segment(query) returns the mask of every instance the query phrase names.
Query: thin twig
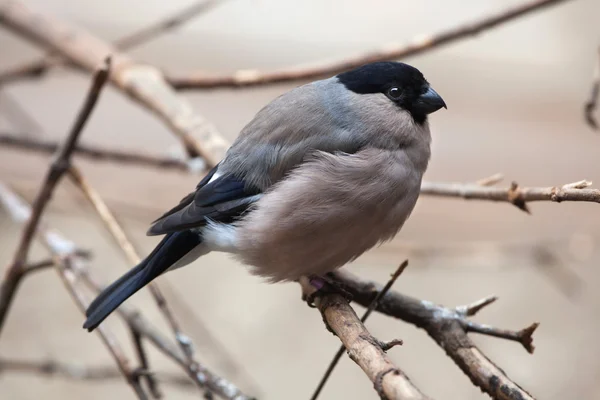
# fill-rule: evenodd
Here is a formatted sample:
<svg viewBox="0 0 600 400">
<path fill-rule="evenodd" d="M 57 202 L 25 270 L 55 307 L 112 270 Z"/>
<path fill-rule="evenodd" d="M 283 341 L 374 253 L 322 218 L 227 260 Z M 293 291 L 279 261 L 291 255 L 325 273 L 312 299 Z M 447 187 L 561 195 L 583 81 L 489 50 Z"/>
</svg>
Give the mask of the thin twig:
<svg viewBox="0 0 600 400">
<path fill-rule="evenodd" d="M 72 164 L 69 170 L 69 175 L 77 187 L 82 190 L 87 199 L 91 202 L 94 207 L 108 227 L 110 232 L 116 240 L 129 262 L 136 264 L 140 261 L 140 257 L 127 237 L 124 231 L 119 225 L 117 221 L 99 195 L 89 184 L 83 177 L 79 169 Z M 182 331 L 179 324 L 160 290 L 157 284 L 153 283 L 148 286 L 161 310 L 167 319 L 173 331 L 178 342 L 184 351 L 188 360 L 188 367 L 194 374 L 201 368 L 193 358 L 193 346 L 191 340 Z M 42 264 L 33 266 L 37 269 L 52 265 L 52 261 L 47 261 Z M 153 385 L 150 386 L 151 391 L 154 391 Z M 201 325 L 200 321 L 195 318 L 197 322 Z"/>
<path fill-rule="evenodd" d="M 161 35 L 178 27 L 190 21 L 205 12 L 210 10 L 224 0 L 203 0 L 196 1 L 189 5 L 142 28 L 125 36 L 120 38 L 113 42 L 114 46 L 121 50 L 126 50 L 150 41 Z"/>
<path fill-rule="evenodd" d="M 179 347 L 174 345 L 165 337 L 137 310 L 124 303 L 116 311 L 126 322 L 129 325 L 135 329 L 152 343 L 158 350 L 181 366 L 197 387 L 203 388 L 207 388 L 213 393 L 224 399 L 231 400 L 257 400 L 246 395 L 231 382 L 213 373 L 203 366 L 199 365 L 197 370 L 193 370 L 189 368 L 189 364 L 186 356 Z M 83 281 L 97 293 L 101 292 L 105 287 L 93 278 L 88 269 L 81 269 L 79 272 Z"/>
<path fill-rule="evenodd" d="M 2 358 L 0 361 L 0 374 L 11 373 L 25 373 L 51 377 L 58 377 L 78 381 L 102 381 L 116 379 L 122 379 L 122 375 L 120 371 L 113 366 L 89 366 L 67 363 L 51 359 L 45 360 L 25 360 Z M 159 381 L 168 384 L 185 388 L 194 388 L 193 382 L 184 375 L 165 372 L 154 373 L 154 375 Z"/>
<path fill-rule="evenodd" d="M 184 161 L 168 157 L 164 157 L 154 156 L 138 152 L 100 148 L 93 146 L 78 144 L 74 151 L 74 155 L 84 157 L 95 161 L 116 162 L 126 164 L 164 169 L 172 169 L 182 171 L 188 171 L 188 164 Z M 59 145 L 57 142 L 24 137 L 6 133 L 0 133 L 0 146 L 11 148 L 48 154 L 52 154 L 58 149 Z"/>
<path fill-rule="evenodd" d="M 111 53 L 114 67 L 109 79 L 113 85 L 143 107 L 160 118 L 181 141 L 191 157 L 200 156 L 205 160 L 209 167 L 216 165 L 225 155 L 228 144 L 215 127 L 194 111 L 191 104 L 176 92 L 165 80 L 161 71 L 154 66 L 138 64 L 126 54 L 82 29 L 52 18 L 42 13 L 31 10 L 21 0 L 14 0 L 0 4 L 0 23 L 19 35 L 55 52 L 78 67 L 91 72 L 102 58 Z M 67 36 L 70 40 L 64 40 Z"/>
<path fill-rule="evenodd" d="M 410 57 L 456 41 L 479 34 L 484 31 L 546 7 L 562 3 L 568 0 L 531 0 L 519 5 L 509 7 L 503 10 L 434 34 L 417 36 L 407 44 L 391 43 L 369 53 L 345 58 L 341 60 L 332 62 L 324 62 L 289 68 L 271 72 L 265 72 L 257 70 L 240 70 L 231 75 L 219 76 L 208 76 L 202 72 L 189 74 L 181 76 L 169 75 L 167 79 L 173 87 L 180 90 L 185 89 L 218 88 L 236 88 L 285 82 L 302 81 L 332 75 L 371 62 Z"/>
<path fill-rule="evenodd" d="M 50 259 L 46 260 L 43 260 L 39 262 L 27 264 L 24 268 L 24 269 L 28 272 L 26 273 L 39 271 L 47 269 L 50 267 L 54 266 L 54 260 Z"/>
<path fill-rule="evenodd" d="M 252 398 L 246 395 L 232 383 L 221 377 L 216 375 L 202 365 L 198 365 L 198 370 L 190 370 L 187 358 L 179 348 L 173 344 L 156 329 L 139 311 L 125 304 L 117 308 L 117 312 L 131 328 L 138 332 L 164 354 L 181 366 L 196 385 L 201 388 L 207 388 L 224 399 L 231 400 L 252 400 Z M 58 232 L 41 225 L 38 231 L 38 236 L 49 248 L 64 256 L 54 262 L 61 262 L 67 255 L 77 262 L 73 271 L 83 282 L 97 293 L 105 288 L 90 273 L 83 260 L 76 256 L 77 246 L 71 241 L 65 238 Z M 22 223 L 26 222 L 23 216 L 31 214 L 31 207 L 11 190 L 0 182 L 0 203 L 4 204 L 10 216 L 15 220 Z"/>
<path fill-rule="evenodd" d="M 513 182 L 510 188 L 500 188 L 483 186 L 475 184 L 451 183 L 423 182 L 421 188 L 421 194 L 433 196 L 494 201 L 511 203 L 523 211 L 529 212 L 527 205 L 528 202 L 537 201 L 549 201 L 553 202 L 574 201 L 592 202 L 600 203 L 600 190 L 587 188 L 593 184 L 588 181 L 579 181 L 573 183 L 564 185 L 560 187 L 537 187 L 531 188 L 521 187 L 517 184 Z"/>
<path fill-rule="evenodd" d="M 36 232 L 42 243 L 53 253 L 52 264 L 56 265 L 65 286 L 79 307 L 84 307 L 87 303 L 84 296 L 77 286 L 77 280 L 74 275 L 72 268 L 79 268 L 78 264 L 82 259 L 77 256 L 78 251 L 75 244 L 65 239 L 54 231 L 50 230 L 41 223 L 40 223 Z M 33 211 L 30 206 L 26 203 L 6 186 L 0 182 L 0 201 L 5 207 L 11 217 L 18 222 L 26 224 Z M 98 332 L 101 338 L 115 359 L 120 372 L 135 391 L 139 398 L 145 399 L 145 395 L 140 387 L 134 380 L 125 357 L 120 349 L 113 336 L 104 329 Z"/>
<path fill-rule="evenodd" d="M 2 330 L 6 316 L 20 282 L 26 271 L 25 265 L 30 246 L 42 214 L 56 186 L 64 173 L 68 169 L 71 155 L 78 139 L 99 97 L 101 91 L 108 78 L 110 69 L 110 59 L 105 59 L 103 67 L 97 70 L 83 105 L 63 145 L 58 152 L 47 173 L 40 189 L 34 201 L 31 214 L 23 232 L 12 262 L 9 267 L 0 287 L 0 334 Z"/>
<path fill-rule="evenodd" d="M 381 297 L 387 293 L 397 279 L 408 265 L 408 260 L 403 262 L 391 276 L 387 283 L 384 287 L 373 300 L 363 315 L 360 320 L 364 324 L 372 312 L 376 307 Z M 317 400 L 321 392 L 330 376 L 343 354 L 345 348 L 342 344 L 334 356 L 311 398 L 311 400 Z M 395 344 L 401 344 L 401 341 L 396 341 Z"/>
<path fill-rule="evenodd" d="M 0 85 L 4 85 L 18 81 L 19 81 L 25 78 L 38 78 L 44 75 L 50 67 L 59 63 L 60 59 L 56 57 L 51 57 L 50 55 L 42 59 L 27 62 L 27 63 L 17 65 L 0 72 Z"/>
<path fill-rule="evenodd" d="M 594 114 L 598 106 L 598 102 L 600 95 L 600 45 L 597 50 L 597 56 L 596 63 L 594 69 L 592 84 L 590 92 L 590 96 L 584 105 L 584 115 L 587 123 L 592 129 L 597 130 L 598 128 L 598 124 L 596 118 Z"/>
<path fill-rule="evenodd" d="M 137 265 L 141 260 L 140 256 L 113 214 L 104 202 L 101 197 L 87 181 L 81 173 L 74 165 L 69 170 L 69 176 L 74 184 L 79 188 L 92 205 L 108 230 L 131 265 Z M 194 357 L 193 344 L 190 338 L 182 331 L 181 327 L 158 285 L 154 281 L 147 286 L 159 308 L 169 324 L 180 347 L 187 360 L 187 367 L 191 374 L 197 374 L 202 368 L 198 362 Z"/>
<path fill-rule="evenodd" d="M 138 370 L 142 372 L 140 375 L 145 378 L 148 388 L 150 393 L 154 399 L 158 399 L 162 398 L 162 393 L 159 388 L 155 375 L 151 371 L 149 365 L 148 357 L 142 339 L 142 334 L 133 327 L 131 327 L 130 330 L 134 344 L 135 351 L 140 365 Z"/>
<path fill-rule="evenodd" d="M 97 192 L 87 181 L 76 166 L 72 166 L 69 170 L 69 176 L 71 180 L 82 192 L 92 205 L 108 230 L 111 234 L 129 262 L 133 266 L 138 264 L 141 260 L 140 256 L 113 214 Z M 153 282 L 148 285 L 153 296 L 156 302 L 169 324 L 177 340 L 188 359 L 192 369 L 193 359 L 193 347 L 189 338 L 182 331 L 179 324 L 157 284 Z"/>
<path fill-rule="evenodd" d="M 389 348 L 388 344 L 382 342 L 371 335 L 344 297 L 336 293 L 317 293 L 314 303 L 321 313 L 326 326 L 340 339 L 348 353 L 349 357 L 362 369 L 372 382 L 377 393 L 384 399 L 394 399 L 407 400 L 428 399 L 410 380 L 400 369 L 393 364 L 385 352 Z M 300 281 L 304 297 L 314 294 L 316 289 L 303 277 Z"/>
<path fill-rule="evenodd" d="M 20 281 L 25 274 L 36 269 L 28 269 L 25 264 L 31 243 L 39 227 L 41 217 L 57 185 L 65 171 L 69 168 L 71 155 L 78 139 L 89 118 L 110 73 L 110 59 L 106 58 L 103 67 L 97 70 L 84 102 L 66 139 L 51 165 L 44 181 L 31 209 L 26 211 L 28 218 L 12 264 L 0 289 L 0 331 L 6 319 L 6 315 Z M 65 252 L 65 248 L 53 246 L 58 242 L 54 239 L 44 242 L 53 253 L 54 264 L 66 288 L 69 292 L 80 310 L 84 312 L 88 304 L 83 293 L 79 290 L 73 270 L 75 261 L 71 252 Z M 128 361 L 113 335 L 104 328 L 97 332 L 116 362 L 119 369 L 136 394 L 139 399 L 145 400 L 147 397 L 140 385 L 133 378 L 133 374 L 128 365 Z"/>
<path fill-rule="evenodd" d="M 215 5 L 225 0 L 202 0 L 195 2 L 176 12 L 122 37 L 113 42 L 114 46 L 120 50 L 126 50 L 150 41 L 158 36 L 178 27 L 190 21 L 205 12 L 211 10 Z M 18 65 L 4 71 L 0 72 L 0 85 L 16 81 L 27 78 L 37 78 L 41 77 L 53 67 L 63 65 L 66 61 L 53 52 L 39 59 Z"/>
<path fill-rule="evenodd" d="M 66 288 L 82 313 L 84 313 L 89 303 L 81 291 L 77 284 L 78 280 L 73 270 L 77 268 L 74 264 L 76 259 L 67 253 L 67 255 L 56 253 L 56 250 L 48 246 L 50 250 L 54 252 L 55 256 L 55 264 L 61 278 Z M 130 369 L 128 361 L 113 334 L 108 331 L 105 327 L 99 327 L 98 333 L 107 348 L 115 360 L 119 369 L 136 394 L 139 399 L 144 400 L 148 399 L 138 380 L 135 379 L 134 371 Z"/>
<path fill-rule="evenodd" d="M 425 330 L 470 379 L 472 383 L 488 394 L 494 399 L 503 400 L 533 400 L 533 396 L 509 378 L 504 371 L 483 354 L 481 350 L 468 337 L 467 332 L 472 331 L 518 341 L 529 351 L 533 352 L 532 335 L 538 325 L 534 324 L 520 331 L 504 336 L 496 334 L 499 330 L 495 329 L 487 330 L 468 328 L 474 324 L 465 317 L 469 314 L 473 314 L 492 302 L 492 298 L 487 298 L 466 306 L 460 306 L 455 309 L 451 309 L 426 301 L 413 298 L 391 290 L 378 302 L 377 311 L 402 320 Z M 364 306 L 368 306 L 377 294 L 380 286 L 376 283 L 361 279 L 346 271 L 339 271 L 333 272 L 332 277 L 341 287 L 352 295 L 352 300 Z"/>
</svg>

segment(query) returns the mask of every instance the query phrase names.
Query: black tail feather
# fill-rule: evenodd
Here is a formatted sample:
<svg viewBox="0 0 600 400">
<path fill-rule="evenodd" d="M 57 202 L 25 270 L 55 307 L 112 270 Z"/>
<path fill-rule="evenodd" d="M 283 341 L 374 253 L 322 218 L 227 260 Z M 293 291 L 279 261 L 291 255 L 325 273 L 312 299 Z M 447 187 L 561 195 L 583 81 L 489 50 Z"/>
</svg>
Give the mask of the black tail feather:
<svg viewBox="0 0 600 400">
<path fill-rule="evenodd" d="M 86 320 L 82 328 L 92 331 L 121 304 L 131 296 L 164 272 L 199 244 L 201 240 L 197 233 L 188 231 L 167 234 L 148 257 L 101 292 L 86 310 Z"/>
</svg>

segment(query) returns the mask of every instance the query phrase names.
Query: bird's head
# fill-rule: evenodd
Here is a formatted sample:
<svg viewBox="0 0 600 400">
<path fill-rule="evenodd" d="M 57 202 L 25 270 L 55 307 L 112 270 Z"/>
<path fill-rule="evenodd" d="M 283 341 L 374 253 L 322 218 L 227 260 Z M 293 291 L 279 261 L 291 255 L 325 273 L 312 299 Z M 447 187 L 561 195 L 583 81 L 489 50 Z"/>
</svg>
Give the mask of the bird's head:
<svg viewBox="0 0 600 400">
<path fill-rule="evenodd" d="M 409 113 L 417 124 L 422 124 L 426 121 L 427 115 L 447 106 L 441 97 L 430 85 L 419 70 L 407 64 L 399 62 L 374 62 L 337 75 L 338 81 L 351 91 L 358 94 L 380 94 L 399 107 Z"/>
</svg>

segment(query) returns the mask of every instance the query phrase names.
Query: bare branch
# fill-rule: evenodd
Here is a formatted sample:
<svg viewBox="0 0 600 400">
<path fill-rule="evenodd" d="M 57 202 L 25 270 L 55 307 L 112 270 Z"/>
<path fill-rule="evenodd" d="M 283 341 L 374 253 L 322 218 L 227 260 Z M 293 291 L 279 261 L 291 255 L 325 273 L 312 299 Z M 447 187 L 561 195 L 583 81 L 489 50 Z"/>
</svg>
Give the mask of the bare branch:
<svg viewBox="0 0 600 400">
<path fill-rule="evenodd" d="M 125 304 L 120 306 L 116 311 L 124 319 L 131 329 L 135 329 L 142 336 L 151 342 L 155 347 L 182 367 L 198 387 L 205 388 L 227 400 L 252 400 L 252 398 L 244 394 L 232 383 L 223 378 L 216 375 L 198 363 L 197 369 L 190 369 L 187 358 L 179 348 L 175 346 L 147 321 L 139 311 Z M 37 231 L 40 238 L 53 251 L 63 256 L 54 262 L 61 262 L 65 259 L 69 259 L 73 268 L 69 270 L 96 292 L 100 292 L 105 287 L 92 277 L 86 266 L 75 254 L 77 248 L 75 244 L 62 236 L 59 232 L 49 229 L 42 225 Z M 24 222 L 23 215 L 31 212 L 29 205 L 12 191 L 0 182 L 0 203 L 4 204 L 11 217 L 19 222 Z"/>
<path fill-rule="evenodd" d="M 14 0 L 0 4 L 0 23 L 24 37 L 55 52 L 82 69 L 89 71 L 93 70 L 100 60 L 111 54 L 114 66 L 110 79 L 111 83 L 139 104 L 159 117 L 182 142 L 191 156 L 201 156 L 209 166 L 214 166 L 223 158 L 228 146 L 215 127 L 194 111 L 190 103 L 178 95 L 166 82 L 161 72 L 155 67 L 138 64 L 124 53 L 120 53 L 113 47 L 85 31 L 52 18 L 39 12 L 34 12 L 19 0 Z M 70 40 L 64 40 L 67 36 Z"/>
<path fill-rule="evenodd" d="M 361 318 L 361 322 L 364 324 L 377 305 L 382 296 L 386 294 L 401 274 L 408 265 L 408 260 L 406 260 L 398 267 L 382 290 L 377 295 L 373 300 Z M 333 358 L 311 398 L 311 400 L 316 400 L 319 396 L 326 383 L 341 357 L 345 349 L 344 345 L 341 345 Z M 402 340 L 394 340 L 387 345 L 386 348 L 381 348 L 385 352 L 395 345 L 402 344 Z"/>
<path fill-rule="evenodd" d="M 142 260 L 135 248 L 120 225 L 100 196 L 85 179 L 81 173 L 75 166 L 71 166 L 69 173 L 70 178 L 83 193 L 90 202 L 121 249 L 131 265 L 136 265 Z M 156 283 L 152 282 L 148 286 L 155 301 L 168 322 L 174 334 L 176 339 L 187 358 L 188 365 L 187 366 L 192 372 L 196 372 L 199 368 L 198 362 L 194 360 L 192 340 L 182 332 L 180 325 L 169 306 L 164 296 Z"/>
<path fill-rule="evenodd" d="M 50 267 L 54 266 L 54 260 L 50 259 L 46 259 L 48 260 L 44 260 L 34 263 L 27 264 L 24 268 L 27 273 L 32 272 L 44 270 Z"/>
<path fill-rule="evenodd" d="M 47 57 L 39 60 L 32 61 L 22 64 L 20 64 L 0 72 L 0 85 L 4 85 L 10 83 L 21 80 L 25 78 L 38 78 L 44 75 L 50 67 L 60 63 L 60 58 L 48 56 Z"/>
<path fill-rule="evenodd" d="M 0 289 L 0 331 L 4 325 L 7 313 L 19 283 L 24 275 L 35 269 L 28 269 L 25 264 L 29 249 L 34 236 L 38 230 L 42 214 L 64 172 L 69 168 L 71 155 L 78 139 L 92 112 L 110 72 L 110 59 L 106 58 L 104 66 L 96 71 L 92 83 L 82 107 L 64 144 L 58 151 L 31 209 L 19 215 L 27 214 L 27 222 L 20 242 L 11 265 Z M 64 247 L 55 247 L 56 242 L 56 239 L 44 241 L 54 255 L 54 262 L 66 288 L 80 309 L 84 312 L 88 304 L 83 293 L 79 290 L 75 276 L 72 270 L 75 262 L 72 258 L 72 253 L 64 253 Z M 139 399 L 147 399 L 146 395 L 129 368 L 126 357 L 112 334 L 104 328 L 97 332 L 116 362 L 119 369 L 136 394 Z"/>
<path fill-rule="evenodd" d="M 126 50 L 150 41 L 160 35 L 178 27 L 209 10 L 224 0 L 202 0 L 195 2 L 171 15 L 167 16 L 123 37 L 116 40 L 113 45 L 118 49 Z M 27 78 L 37 78 L 41 77 L 51 68 L 56 66 L 65 65 L 65 60 L 54 54 L 49 54 L 39 59 L 15 66 L 0 73 L 0 85 L 16 81 Z"/>
<path fill-rule="evenodd" d="M 172 14 L 162 18 L 161 19 L 125 36 L 118 39 L 114 42 L 114 46 L 121 50 L 126 50 L 150 41 L 154 39 L 158 36 L 174 29 L 188 22 L 202 14 L 212 9 L 220 3 L 224 2 L 224 0 L 203 0 L 194 2 L 188 6 L 181 9 Z"/>
<path fill-rule="evenodd" d="M 66 139 L 64 144 L 58 152 L 48 171 L 38 194 L 33 204 L 33 208 L 23 232 L 12 262 L 9 267 L 0 287 L 0 333 L 3 328 L 6 316 L 20 282 L 26 271 L 25 264 L 29 249 L 42 214 L 56 186 L 69 166 L 71 155 L 78 139 L 99 97 L 101 91 L 108 78 L 110 67 L 110 60 L 106 59 L 102 68 L 98 69 L 94 76 L 93 81 L 83 105 Z"/>
<path fill-rule="evenodd" d="M 74 264 L 78 261 L 67 254 L 63 254 L 57 253 L 57 249 L 52 248 L 50 243 L 45 243 L 49 249 L 55 256 L 55 264 L 66 288 L 82 313 L 84 313 L 89 303 L 78 286 L 76 275 L 73 270 L 79 268 Z M 105 327 L 99 327 L 98 333 L 107 348 L 115 360 L 119 369 L 126 380 L 131 386 L 139 399 L 146 400 L 147 397 L 140 384 L 135 378 L 134 372 L 129 368 L 128 361 L 125 356 L 116 339 Z"/>
<path fill-rule="evenodd" d="M 588 189 L 592 182 L 586 181 L 580 181 L 572 184 L 567 184 L 560 187 L 530 188 L 519 187 L 516 183 L 512 183 L 511 187 L 506 189 L 493 187 L 482 186 L 475 184 L 449 183 L 423 182 L 421 188 L 421 194 L 433 196 L 483 200 L 502 202 L 509 202 L 524 211 L 529 212 L 527 206 L 527 202 L 538 201 L 550 201 L 554 202 L 573 201 L 593 202 L 600 203 L 600 190 L 596 189 Z"/>
<path fill-rule="evenodd" d="M 27 274 L 31 272 L 35 272 L 44 270 L 50 267 L 54 266 L 55 261 L 51 258 L 47 259 L 36 262 L 26 264 L 24 268 L 25 269 L 24 273 Z M 73 249 L 72 253 L 79 258 L 87 260 L 91 259 L 91 254 L 87 251 L 79 249 Z"/>
<path fill-rule="evenodd" d="M 341 295 L 334 293 L 324 293 L 318 292 L 314 303 L 321 313 L 326 326 L 340 339 L 347 351 L 349 356 L 365 373 L 373 383 L 376 390 L 382 398 L 391 400 L 428 399 L 409 379 L 402 371 L 391 362 L 384 350 L 387 346 L 370 334 L 346 300 Z M 304 296 L 309 296 L 314 294 L 316 290 L 306 279 L 300 279 Z"/>
<path fill-rule="evenodd" d="M 40 223 L 36 231 L 42 241 L 53 253 L 53 265 L 56 265 L 65 286 L 69 291 L 78 305 L 85 308 L 87 302 L 78 288 L 76 284 L 76 280 L 71 269 L 76 266 L 80 259 L 76 258 L 77 250 L 76 246 L 71 242 L 63 238 L 55 232 L 48 229 Z M 104 329 L 98 332 L 103 341 L 115 359 L 119 368 L 119 371 L 131 385 L 139 398 L 145 398 L 145 395 L 139 386 L 134 382 L 132 372 L 129 368 L 126 360 L 120 348 L 112 335 Z M 12 217 L 18 222 L 25 223 L 28 221 L 32 211 L 30 207 L 7 187 L 0 183 L 0 201 Z"/>
<path fill-rule="evenodd" d="M 376 309 L 380 312 L 402 320 L 425 330 L 447 353 L 475 385 L 494 399 L 503 400 L 533 400 L 532 396 L 508 377 L 505 372 L 484 355 L 480 349 L 468 338 L 467 332 L 477 330 L 468 327 L 474 324 L 464 316 L 473 313 L 491 302 L 491 297 L 468 306 L 463 306 L 451 309 L 436 305 L 430 302 L 413 298 L 391 290 L 380 300 Z M 376 296 L 380 287 L 377 283 L 363 280 L 345 271 L 336 271 L 332 275 L 335 281 L 353 296 L 353 301 L 367 307 Z M 480 329 L 476 332 L 514 340 L 520 336 L 520 341 L 529 351 L 533 351 L 532 340 L 531 336 L 538 324 L 534 324 L 524 330 L 501 336 L 495 328 L 487 331 Z"/>
<path fill-rule="evenodd" d="M 154 156 L 138 152 L 131 152 L 120 150 L 99 148 L 86 145 L 78 144 L 74 151 L 74 155 L 84 157 L 93 160 L 119 163 L 164 169 L 172 169 L 182 171 L 188 170 L 188 164 L 180 160 L 168 157 L 162 157 Z M 5 147 L 44 153 L 45 154 L 53 154 L 60 145 L 56 142 L 24 137 L 5 133 L 0 133 L 0 145 Z"/>
<path fill-rule="evenodd" d="M 35 361 L 31 360 L 4 359 L 0 359 L 0 374 L 5 373 L 21 373 L 34 374 L 42 376 L 57 377 L 79 381 L 102 381 L 116 379 L 122 379 L 122 375 L 120 371 L 113 366 L 89 366 L 67 363 L 51 359 Z M 161 382 L 185 388 L 194 388 L 193 382 L 184 375 L 162 372 L 152 374 Z"/>
<path fill-rule="evenodd" d="M 137 310 L 123 303 L 116 311 L 131 327 L 135 329 L 144 337 L 154 344 L 156 348 L 183 368 L 195 384 L 201 388 L 207 388 L 213 393 L 227 400 L 256 400 L 246 395 L 232 383 L 223 378 L 216 375 L 203 366 L 198 363 L 196 370 L 190 369 L 187 357 L 178 347 L 174 345 L 166 338 Z M 104 286 L 99 284 L 91 275 L 88 270 L 80 270 L 81 279 L 85 281 L 87 285 L 95 291 L 99 292 L 104 289 Z"/>
<path fill-rule="evenodd" d="M 138 360 L 140 364 L 138 369 L 141 373 L 140 372 L 141 377 L 145 378 L 149 391 L 154 399 L 158 399 L 162 398 L 162 393 L 159 388 L 157 381 L 154 374 L 150 370 L 149 362 L 144 345 L 142 341 L 142 334 L 132 327 L 130 329 L 134 345 Z"/>
<path fill-rule="evenodd" d="M 175 89 L 236 88 L 285 82 L 302 81 L 335 74 L 371 62 L 405 58 L 416 55 L 453 42 L 462 39 L 479 34 L 484 31 L 546 7 L 565 2 L 567 0 L 530 0 L 523 3 L 489 15 L 434 34 L 417 36 L 407 44 L 390 43 L 377 50 L 332 62 L 322 62 L 304 66 L 293 67 L 271 72 L 265 72 L 257 70 L 240 70 L 231 75 L 221 76 L 208 76 L 204 73 L 194 73 L 183 76 L 169 75 L 167 79 Z"/>
<path fill-rule="evenodd" d="M 596 118 L 594 114 L 598 106 L 598 100 L 600 96 L 600 45 L 597 50 L 597 58 L 593 76 L 592 84 L 590 92 L 590 96 L 584 105 L 584 114 L 586 121 L 591 128 L 597 130 L 598 128 L 598 124 Z"/>
<path fill-rule="evenodd" d="M 503 202 L 508 202 L 522 209 L 524 203 L 534 201 L 547 201 L 558 202 L 569 201 L 600 202 L 600 189 L 590 189 L 592 182 L 585 180 L 563 185 L 559 187 L 536 187 L 524 188 L 514 184 L 509 189 L 490 187 L 501 181 L 504 177 L 500 174 L 496 174 L 473 183 L 422 182 L 421 194 L 428 196 L 446 197 Z M 122 162 L 128 164 L 186 171 L 193 170 L 184 161 L 168 158 L 163 158 L 137 153 L 87 147 L 78 145 L 74 153 L 94 159 Z M 0 133 L 0 145 L 47 153 L 51 152 L 57 145 L 51 142 L 43 142 L 33 139 L 26 139 Z"/>
</svg>

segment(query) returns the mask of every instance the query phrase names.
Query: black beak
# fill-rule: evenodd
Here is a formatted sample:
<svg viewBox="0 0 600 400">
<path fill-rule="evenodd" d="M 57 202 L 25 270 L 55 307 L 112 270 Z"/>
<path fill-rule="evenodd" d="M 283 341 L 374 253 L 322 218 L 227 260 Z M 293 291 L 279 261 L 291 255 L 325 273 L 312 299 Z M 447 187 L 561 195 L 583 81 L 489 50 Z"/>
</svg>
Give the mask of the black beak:
<svg viewBox="0 0 600 400">
<path fill-rule="evenodd" d="M 439 94 L 432 88 L 428 87 L 427 91 L 418 98 L 413 107 L 418 111 L 424 114 L 430 114 L 438 110 L 443 107 L 447 108 L 446 104 Z"/>
</svg>

